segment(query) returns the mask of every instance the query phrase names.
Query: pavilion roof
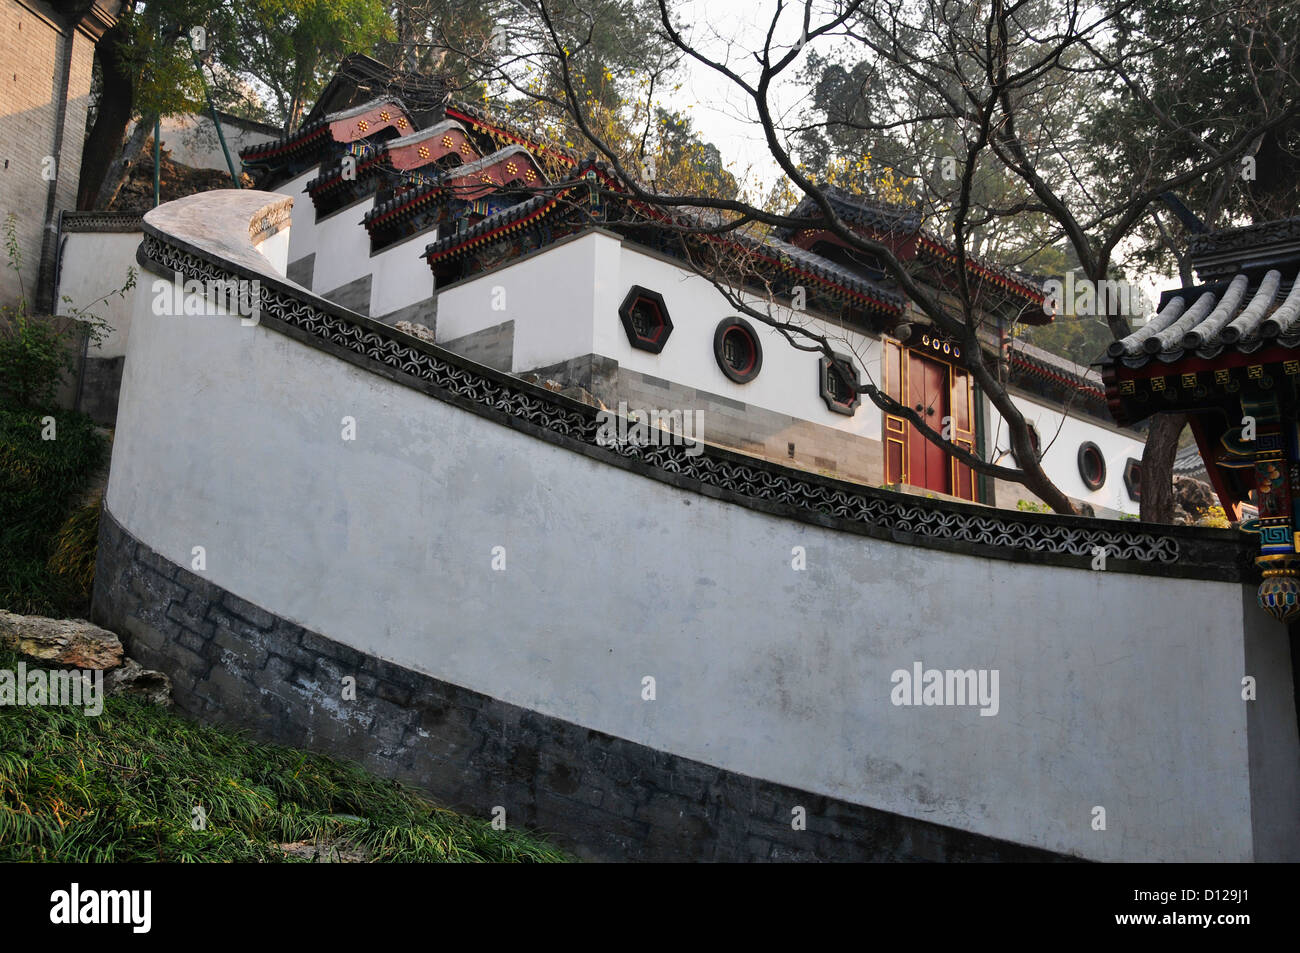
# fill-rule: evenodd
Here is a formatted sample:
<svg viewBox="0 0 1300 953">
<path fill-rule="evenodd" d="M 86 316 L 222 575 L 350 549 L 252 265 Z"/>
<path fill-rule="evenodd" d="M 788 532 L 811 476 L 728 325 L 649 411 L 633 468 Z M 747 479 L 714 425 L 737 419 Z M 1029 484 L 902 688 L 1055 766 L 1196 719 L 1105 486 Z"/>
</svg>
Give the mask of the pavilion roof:
<svg viewBox="0 0 1300 953">
<path fill-rule="evenodd" d="M 1109 346 L 1107 362 L 1119 361 L 1132 369 L 1156 361 L 1172 364 L 1190 356 L 1212 360 L 1225 353 L 1252 354 L 1269 345 L 1300 348 L 1300 266 L 1294 265 L 1272 268 L 1259 275 L 1257 270 L 1238 270 L 1226 281 L 1184 288 L 1163 297 L 1161 310 L 1139 329 Z"/>
</svg>

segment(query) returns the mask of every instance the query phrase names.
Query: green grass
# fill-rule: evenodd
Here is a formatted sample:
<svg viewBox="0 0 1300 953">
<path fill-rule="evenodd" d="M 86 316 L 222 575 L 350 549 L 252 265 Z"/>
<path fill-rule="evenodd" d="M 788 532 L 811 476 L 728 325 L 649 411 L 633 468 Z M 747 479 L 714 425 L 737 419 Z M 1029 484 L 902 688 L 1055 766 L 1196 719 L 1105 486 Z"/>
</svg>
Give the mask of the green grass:
<svg viewBox="0 0 1300 953">
<path fill-rule="evenodd" d="M 33 409 L 0 404 L 0 607 L 14 612 L 58 617 L 85 616 L 89 605 L 89 581 L 93 576 L 93 538 L 86 535 L 97 527 L 97 516 L 86 512 L 85 494 L 106 459 L 107 442 L 87 416 L 69 411 Z M 42 439 L 46 416 L 55 418 L 54 440 Z M 61 540 L 64 549 L 52 567 L 51 561 Z"/>
<path fill-rule="evenodd" d="M 487 820 L 472 819 L 434 805 L 412 789 L 347 763 L 279 746 L 256 743 L 240 733 L 195 723 L 159 708 L 123 698 L 111 698 L 98 718 L 69 707 L 0 707 L 0 861 L 112 862 L 133 861 L 215 862 L 287 860 L 276 844 L 326 839 L 340 848 L 360 849 L 373 861 L 442 862 L 562 862 L 569 858 L 533 834 L 493 830 Z M 15 669 L 17 656 L 0 650 L 0 668 Z M 206 829 L 193 830 L 196 806 L 206 814 Z"/>
</svg>

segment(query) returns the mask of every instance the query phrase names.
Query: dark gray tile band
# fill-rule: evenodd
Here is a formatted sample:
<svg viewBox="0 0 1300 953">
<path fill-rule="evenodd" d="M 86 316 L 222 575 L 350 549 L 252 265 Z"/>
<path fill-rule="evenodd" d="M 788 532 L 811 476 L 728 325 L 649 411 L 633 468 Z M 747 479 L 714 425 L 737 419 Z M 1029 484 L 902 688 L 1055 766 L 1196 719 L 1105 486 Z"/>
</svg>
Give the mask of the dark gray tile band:
<svg viewBox="0 0 1300 953">
<path fill-rule="evenodd" d="M 439 342 L 441 346 L 476 362 L 501 371 L 510 372 L 513 361 L 514 324 L 514 319 L 450 340 Z"/>
<path fill-rule="evenodd" d="M 323 297 L 347 309 L 363 315 L 369 315 L 372 281 L 374 275 L 368 274 L 322 294 Z"/>
<path fill-rule="evenodd" d="M 309 289 L 313 287 L 315 253 L 313 252 L 287 265 L 286 273 L 287 279 Z"/>
</svg>

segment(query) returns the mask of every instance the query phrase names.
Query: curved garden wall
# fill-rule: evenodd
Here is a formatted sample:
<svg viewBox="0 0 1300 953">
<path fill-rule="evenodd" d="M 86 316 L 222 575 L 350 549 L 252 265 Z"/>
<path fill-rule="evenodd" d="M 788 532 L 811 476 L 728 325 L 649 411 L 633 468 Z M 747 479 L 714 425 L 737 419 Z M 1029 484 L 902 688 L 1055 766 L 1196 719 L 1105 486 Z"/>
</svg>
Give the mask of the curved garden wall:
<svg viewBox="0 0 1300 953">
<path fill-rule="evenodd" d="M 1152 535 L 1134 524 L 1005 513 L 866 490 L 710 448 L 598 446 L 596 411 L 399 333 L 285 284 L 253 246 L 289 212 L 281 196 L 206 192 L 149 214 L 140 262 L 160 273 L 261 281 L 261 319 L 155 313 L 150 293 L 137 296 L 106 503 L 109 562 L 97 582 L 97 613 L 191 676 L 179 688 L 191 707 L 293 738 L 307 731 L 323 746 L 354 736 L 362 756 L 448 792 L 441 772 L 395 755 L 406 739 L 418 686 L 376 715 L 378 682 L 357 682 L 363 702 L 342 699 L 342 678 L 384 664 L 536 718 L 671 760 L 912 824 L 938 824 L 952 835 L 1097 859 L 1242 860 L 1295 854 L 1296 722 L 1285 633 L 1254 608 L 1242 548 L 1230 533 L 1187 529 Z M 997 673 L 997 698 L 985 704 L 900 705 L 896 674 L 931 669 Z M 461 768 L 459 800 L 492 799 L 491 769 Z M 634 845 L 687 811 L 675 803 L 624 836 Z M 307 661 L 270 663 L 280 626 Z M 449 746 L 482 744 L 491 731 L 470 720 Z M 1240 700 L 1242 674 L 1260 680 L 1257 708 Z M 794 806 L 764 804 L 769 827 Z M 1092 570 L 1097 546 L 1108 552 L 1105 570 Z M 1106 830 L 1095 830 L 1096 806 L 1105 808 Z"/>
</svg>

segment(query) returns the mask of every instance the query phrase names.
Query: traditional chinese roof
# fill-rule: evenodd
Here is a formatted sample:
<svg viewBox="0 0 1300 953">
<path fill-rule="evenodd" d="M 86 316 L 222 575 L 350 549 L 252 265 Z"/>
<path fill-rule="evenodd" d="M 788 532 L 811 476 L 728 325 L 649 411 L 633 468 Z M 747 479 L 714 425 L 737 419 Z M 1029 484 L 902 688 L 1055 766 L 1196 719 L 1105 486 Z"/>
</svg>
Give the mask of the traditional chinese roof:
<svg viewBox="0 0 1300 953">
<path fill-rule="evenodd" d="M 1278 420 L 1280 415 L 1292 414 L 1300 385 L 1300 218 L 1196 235 L 1188 249 L 1200 283 L 1163 293 L 1157 313 L 1146 324 L 1110 346 L 1101 363 L 1109 410 L 1120 423 L 1133 423 L 1159 413 L 1187 413 L 1210 479 L 1226 511 L 1233 514 L 1257 487 L 1254 468 L 1243 464 L 1261 445 L 1241 436 L 1242 419 Z M 1259 440 L 1282 440 L 1275 431 Z"/>
<path fill-rule="evenodd" d="M 1126 367 L 1137 368 L 1156 360 L 1170 365 L 1186 358 L 1216 359 L 1223 353 L 1253 354 L 1266 347 L 1300 348 L 1300 268 L 1292 263 L 1285 271 L 1270 268 L 1259 278 L 1255 269 L 1237 271 L 1229 280 L 1181 289 L 1163 296 L 1160 311 L 1138 330 L 1109 346 L 1107 359 L 1122 362 Z"/>
<path fill-rule="evenodd" d="M 340 146 L 369 140 L 390 129 L 400 136 L 413 128 L 404 104 L 394 96 L 385 96 L 310 120 L 289 135 L 246 147 L 239 152 L 245 166 L 271 173 L 283 170 L 292 172 L 324 157 L 330 146 Z"/>
<path fill-rule="evenodd" d="M 866 231 L 875 239 L 888 241 L 903 258 L 919 257 L 943 265 L 956 263 L 957 251 L 937 235 L 922 228 L 921 212 L 913 207 L 878 202 L 838 187 L 828 186 L 824 193 L 835 214 L 847 223 Z M 967 254 L 966 262 L 967 271 L 982 281 L 1001 289 L 1031 305 L 1042 305 L 1044 294 L 1038 282 L 1028 276 Z M 786 241 L 811 243 L 822 233 L 815 223 L 821 219 L 821 209 L 811 197 L 805 197 L 791 213 L 791 217 L 811 219 L 812 223 L 809 229 L 779 229 L 777 235 Z M 1046 324 L 1051 321 L 1051 315 L 1026 312 L 1025 319 L 1030 323 Z"/>
<path fill-rule="evenodd" d="M 1063 387 L 1093 402 L 1096 410 L 1103 414 L 1106 397 L 1101 375 L 1096 372 L 1022 340 L 1017 340 L 1008 348 L 1008 358 L 1013 380 L 1038 379 L 1051 386 Z"/>
<path fill-rule="evenodd" d="M 541 188 L 549 184 L 527 150 L 519 146 L 511 146 L 469 163 L 450 169 L 436 180 L 396 193 L 380 202 L 364 217 L 365 227 L 373 233 L 377 227 L 387 225 L 408 215 L 420 207 L 445 196 L 450 196 L 468 201 L 497 190 L 513 186 L 517 188 Z"/>
<path fill-rule="evenodd" d="M 389 141 L 384 149 L 393 167 L 403 171 L 422 167 L 450 154 L 459 155 L 461 162 L 473 162 L 481 157 L 479 151 L 459 121 L 447 119 L 412 134 Z"/>
<path fill-rule="evenodd" d="M 555 211 L 560 205 L 561 197 L 543 194 L 534 196 L 520 203 L 489 216 L 461 231 L 429 244 L 425 251 L 425 257 L 431 263 L 457 257 L 467 253 L 500 235 L 515 231 Z"/>
<path fill-rule="evenodd" d="M 1208 475 L 1205 464 L 1201 456 L 1199 447 L 1195 443 L 1191 443 L 1177 452 L 1174 459 L 1172 471 L 1175 475 L 1187 476 L 1204 480 Z"/>
<path fill-rule="evenodd" d="M 1293 262 L 1300 254 L 1300 217 L 1284 219 L 1196 235 L 1192 236 L 1187 250 L 1201 281 L 1211 281 L 1229 277 L 1239 271 L 1261 270 Z"/>
<path fill-rule="evenodd" d="M 428 178 L 435 179 L 441 177 L 436 164 L 451 154 L 463 163 L 476 161 L 481 158 L 475 146 L 459 123 L 453 120 L 444 120 L 424 130 L 377 145 L 371 153 L 354 162 L 350 178 L 345 175 L 345 156 L 327 166 L 322 164 L 320 174 L 305 184 L 319 213 L 324 214 L 332 209 L 337 199 L 331 196 L 332 192 L 365 193 L 367 180 L 382 172 L 388 172 L 393 179 L 419 179 L 409 174 L 424 169 L 429 169 Z"/>
<path fill-rule="evenodd" d="M 486 134 L 498 142 L 507 142 L 522 146 L 536 155 L 543 155 L 564 165 L 575 167 L 584 159 L 578 151 L 539 139 L 517 125 L 498 116 L 494 116 L 479 108 L 462 102 L 454 102 L 447 105 L 445 115 L 449 118 L 458 120 L 474 131 Z"/>
<path fill-rule="evenodd" d="M 326 116 L 381 97 L 390 96 L 400 99 L 406 106 L 408 116 L 414 125 L 422 128 L 439 119 L 449 96 L 447 84 L 438 76 L 395 70 L 364 54 L 351 54 L 344 59 L 303 120 L 305 126 Z"/>
</svg>

